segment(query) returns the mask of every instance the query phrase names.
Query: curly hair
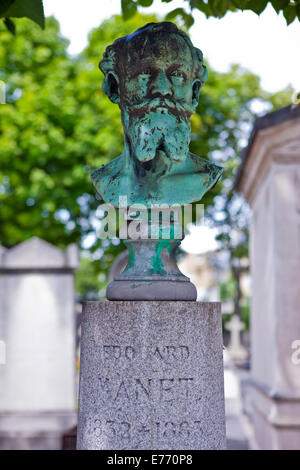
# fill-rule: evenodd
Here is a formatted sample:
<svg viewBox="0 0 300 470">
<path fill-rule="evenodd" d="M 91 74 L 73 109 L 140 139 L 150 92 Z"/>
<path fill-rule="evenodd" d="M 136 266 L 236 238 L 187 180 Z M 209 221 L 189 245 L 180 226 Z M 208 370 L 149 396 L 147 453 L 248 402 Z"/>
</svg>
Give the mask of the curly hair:
<svg viewBox="0 0 300 470">
<path fill-rule="evenodd" d="M 142 36 L 146 37 L 145 41 L 152 39 L 152 38 L 146 36 L 158 33 L 174 33 L 182 37 L 190 49 L 193 61 L 193 80 L 198 79 L 200 82 L 200 89 L 207 79 L 207 70 L 203 62 L 203 55 L 201 50 L 193 46 L 192 42 L 186 33 L 182 30 L 178 29 L 176 25 L 170 22 L 161 22 L 159 23 L 149 23 L 133 32 L 132 34 L 119 38 L 111 45 L 107 47 L 99 64 L 100 70 L 104 73 L 103 91 L 109 96 L 112 101 L 117 102 L 117 96 L 114 97 L 111 87 L 112 74 L 116 74 L 119 78 L 122 73 L 126 73 L 126 61 L 129 48 L 135 42 L 140 40 Z"/>
</svg>

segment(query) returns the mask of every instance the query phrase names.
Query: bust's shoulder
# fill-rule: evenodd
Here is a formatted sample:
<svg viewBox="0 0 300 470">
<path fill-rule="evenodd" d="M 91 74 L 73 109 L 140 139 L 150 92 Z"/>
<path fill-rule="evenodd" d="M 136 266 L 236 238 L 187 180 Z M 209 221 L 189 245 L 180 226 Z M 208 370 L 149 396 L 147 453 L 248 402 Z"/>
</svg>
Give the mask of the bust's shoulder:
<svg viewBox="0 0 300 470">
<path fill-rule="evenodd" d="M 220 178 L 223 172 L 223 167 L 215 164 L 206 159 L 193 154 L 190 152 L 188 157 L 189 163 L 192 167 L 191 173 L 193 174 L 196 179 L 200 178 L 201 182 L 202 190 L 202 197 L 209 189 L 213 188 Z"/>
<path fill-rule="evenodd" d="M 122 162 L 124 156 L 120 155 L 107 164 L 99 168 L 92 172 L 91 177 L 92 182 L 98 194 L 105 202 L 116 206 L 118 202 L 119 189 L 120 185 L 121 178 Z"/>
<path fill-rule="evenodd" d="M 122 161 L 123 153 L 108 163 L 102 166 L 95 170 L 91 173 L 91 178 L 94 183 L 106 177 L 114 178 L 117 174 L 118 175 L 121 169 L 122 165 Z"/>
<path fill-rule="evenodd" d="M 223 173 L 223 169 L 222 167 L 211 162 L 205 158 L 201 157 L 190 152 L 189 153 L 189 157 L 188 155 L 189 162 L 197 172 L 202 172 L 206 173 L 207 172 L 211 173 L 213 177 L 219 175 L 219 176 Z"/>
</svg>

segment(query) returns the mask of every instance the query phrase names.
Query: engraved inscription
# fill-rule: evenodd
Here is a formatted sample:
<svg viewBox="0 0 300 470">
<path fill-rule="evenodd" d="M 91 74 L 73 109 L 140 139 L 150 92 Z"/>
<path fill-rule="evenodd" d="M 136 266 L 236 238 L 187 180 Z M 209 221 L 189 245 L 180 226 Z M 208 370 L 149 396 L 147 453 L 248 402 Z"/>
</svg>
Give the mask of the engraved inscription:
<svg viewBox="0 0 300 470">
<path fill-rule="evenodd" d="M 176 346 L 172 345 L 166 345 L 164 346 L 155 346 L 151 348 L 150 347 L 149 356 L 163 361 L 182 361 L 187 360 L 190 354 L 189 347 L 185 345 Z"/>
<path fill-rule="evenodd" d="M 136 351 L 134 347 L 132 346 L 107 345 L 106 345 L 104 345 L 103 348 L 103 354 L 104 360 L 110 360 L 119 359 L 122 357 L 131 360 L 136 356 Z"/>
<path fill-rule="evenodd" d="M 193 377 L 163 378 L 140 378 L 124 379 L 120 380 L 113 378 L 98 376 L 99 384 L 99 388 L 104 398 L 108 399 L 114 403 L 119 402 L 158 401 L 167 403 L 180 398 L 185 401 L 190 401 L 195 396 L 196 388 Z"/>
<path fill-rule="evenodd" d="M 164 401 L 169 401 L 175 399 L 179 390 L 184 396 L 187 400 L 190 396 L 191 392 L 191 387 L 193 383 L 194 379 L 189 377 L 188 378 L 184 377 L 180 377 L 177 379 L 172 378 L 170 379 L 160 379 L 160 399 Z"/>
<path fill-rule="evenodd" d="M 88 423 L 89 428 L 97 438 L 102 438 L 100 437 L 108 438 L 112 440 L 116 439 L 120 439 L 128 442 L 134 438 L 150 438 L 151 434 L 156 437 L 157 440 L 179 439 L 185 439 L 197 436 L 198 437 L 204 433 L 200 420 L 164 421 L 156 421 L 152 423 L 148 422 L 132 423 L 125 420 L 118 420 L 93 418 L 89 418 Z"/>
<path fill-rule="evenodd" d="M 94 435 L 97 437 L 106 437 L 112 439 L 118 439 L 131 440 L 131 424 L 126 421 L 105 420 L 101 420 L 97 418 L 93 420 L 90 419 L 89 426 L 93 431 Z"/>
<path fill-rule="evenodd" d="M 147 353 L 148 358 L 165 362 L 182 362 L 188 359 L 190 355 L 190 351 L 188 346 L 184 345 L 174 346 L 176 345 L 156 345 L 148 348 Z M 140 352 L 136 348 L 131 345 L 127 345 L 123 346 L 119 345 L 103 345 L 103 357 L 104 361 L 114 361 L 119 359 L 124 358 L 128 360 L 132 360 L 136 358 Z"/>
<path fill-rule="evenodd" d="M 98 377 L 100 402 L 105 405 L 100 414 L 99 420 L 91 418 L 90 425 L 96 436 L 102 439 L 123 440 L 125 445 L 131 441 L 141 442 L 145 439 L 159 440 L 196 438 L 201 430 L 197 421 L 190 421 L 185 418 L 189 416 L 188 410 L 198 406 L 200 398 L 198 380 L 194 377 L 189 375 L 185 363 L 191 356 L 190 348 L 186 345 L 155 344 L 140 348 L 132 345 L 104 344 L 101 348 L 101 356 L 106 372 L 99 373 Z M 145 421 L 131 422 L 132 417 L 128 416 L 126 410 L 141 405 L 145 406 Z M 175 402 L 184 414 L 174 422 L 173 411 Z M 143 375 L 144 367 L 140 367 L 141 363 L 146 363 L 147 375 Z M 170 416 L 169 421 L 162 421 L 162 416 Z M 130 369 L 130 376 L 125 372 Z M 164 410 L 160 417 L 160 409 Z M 181 371 L 176 375 L 175 370 Z M 147 410 L 153 410 L 149 414 Z M 136 372 L 136 376 L 131 375 Z"/>
<path fill-rule="evenodd" d="M 113 401 L 115 402 L 119 399 L 121 399 L 122 403 L 125 399 L 125 401 L 130 401 L 130 398 L 125 385 L 124 381 L 121 381 L 121 382 L 117 390 L 117 393 Z"/>
<path fill-rule="evenodd" d="M 149 378 L 144 380 L 140 379 L 135 379 L 136 384 L 135 392 L 135 396 L 136 400 L 137 400 L 142 397 L 145 398 L 150 399 L 151 387 L 151 385 L 152 379 Z M 146 384 L 147 382 L 147 386 Z"/>
<path fill-rule="evenodd" d="M 164 422 L 159 421 L 155 423 L 156 429 L 156 435 L 157 439 L 161 439 L 161 438 L 165 439 L 172 438 L 186 438 L 190 437 L 194 434 L 198 435 L 203 433 L 200 421 L 186 421 L 176 422 L 172 421 Z"/>
</svg>

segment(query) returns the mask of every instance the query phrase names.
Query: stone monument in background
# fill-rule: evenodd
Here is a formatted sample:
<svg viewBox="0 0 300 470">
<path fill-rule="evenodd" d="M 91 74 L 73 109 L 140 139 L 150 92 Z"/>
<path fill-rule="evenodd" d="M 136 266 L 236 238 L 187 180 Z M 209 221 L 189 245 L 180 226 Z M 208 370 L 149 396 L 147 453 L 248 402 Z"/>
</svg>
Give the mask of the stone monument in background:
<svg viewBox="0 0 300 470">
<path fill-rule="evenodd" d="M 225 432 L 221 316 L 220 303 L 196 303 L 196 288 L 179 270 L 175 258 L 175 252 L 183 237 L 181 215 L 182 206 L 198 201 L 219 179 L 223 169 L 189 152 L 190 132 L 190 117 L 197 105 L 200 89 L 207 77 L 201 51 L 193 46 L 187 35 L 170 22 L 148 24 L 128 36 L 119 39 L 107 49 L 99 65 L 105 76 L 103 88 L 111 100 L 120 105 L 125 141 L 124 153 L 92 174 L 92 179 L 98 193 L 107 204 L 124 212 L 128 237 L 126 243 L 129 254 L 128 264 L 124 271 L 109 284 L 107 291 L 109 301 L 85 303 L 82 317 L 81 362 L 77 449 L 221 449 L 225 447 Z M 132 222 L 136 225 L 138 220 L 140 238 L 133 237 Z"/>
<path fill-rule="evenodd" d="M 1 248 L 0 255 L 0 340 L 6 345 L 5 364 L 0 365 L 0 449 L 60 449 L 62 434 L 76 423 L 75 402 L 75 330 L 73 274 L 78 264 L 78 251 L 76 245 L 70 245 L 65 252 L 38 238 L 35 237 L 10 249 Z"/>
<path fill-rule="evenodd" d="M 251 324 L 251 364 L 252 386 L 251 393 L 254 424 L 254 439 L 252 447 L 262 449 L 299 449 L 300 437 L 300 362 L 299 358 L 300 330 L 300 292 L 299 288 L 300 268 L 300 107 L 293 110 L 290 106 L 257 119 L 237 177 L 236 189 L 242 193 L 252 207 L 252 214 L 250 233 L 250 257 L 252 281 Z"/>
<path fill-rule="evenodd" d="M 230 336 L 229 343 L 227 347 L 227 351 L 231 359 L 238 362 L 246 360 L 248 356 L 248 353 L 246 349 L 243 345 L 241 341 L 240 333 L 244 329 L 246 325 L 240 319 L 239 315 L 234 314 L 231 318 L 225 325 L 226 330 L 230 331 Z"/>
</svg>

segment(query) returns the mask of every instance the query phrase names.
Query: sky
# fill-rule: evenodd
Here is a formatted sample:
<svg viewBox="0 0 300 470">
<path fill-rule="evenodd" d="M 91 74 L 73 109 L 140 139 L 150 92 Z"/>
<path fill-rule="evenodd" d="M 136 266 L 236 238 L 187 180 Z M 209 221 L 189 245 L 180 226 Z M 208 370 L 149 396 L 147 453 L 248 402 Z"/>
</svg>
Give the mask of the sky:
<svg viewBox="0 0 300 470">
<path fill-rule="evenodd" d="M 291 84 L 295 90 L 300 91 L 300 58 L 299 54 L 300 34 L 300 24 L 297 20 L 287 27 L 283 14 L 277 15 L 270 5 L 260 16 L 250 12 L 227 13 L 223 19 L 207 18 L 200 12 L 194 12 L 195 22 L 189 33 L 195 46 L 201 49 L 210 66 L 219 72 L 226 72 L 232 63 L 238 63 L 261 77 L 261 85 L 266 91 L 276 92 Z M 102 21 L 108 18 L 112 15 L 121 13 L 120 0 L 55 0 L 44 0 L 45 12 L 46 16 L 53 15 L 57 18 L 60 24 L 62 34 L 70 40 L 69 54 L 77 54 L 86 46 L 89 31 L 100 25 Z M 191 235 L 187 235 L 182 245 L 187 252 L 200 253 L 215 249 L 217 245 L 214 239 L 216 231 L 205 226 L 192 228 Z M 153 6 L 139 10 L 146 13 L 156 13 L 162 16 L 172 9 L 188 6 L 184 0 L 174 0 L 170 3 L 163 3 L 159 0 L 154 0 Z"/>
</svg>

